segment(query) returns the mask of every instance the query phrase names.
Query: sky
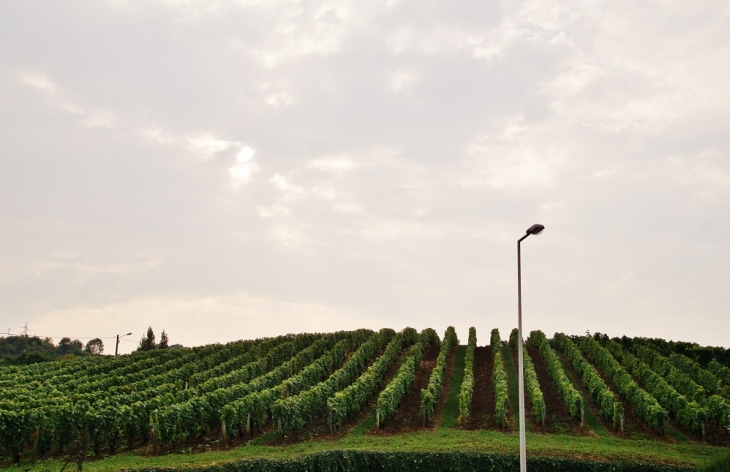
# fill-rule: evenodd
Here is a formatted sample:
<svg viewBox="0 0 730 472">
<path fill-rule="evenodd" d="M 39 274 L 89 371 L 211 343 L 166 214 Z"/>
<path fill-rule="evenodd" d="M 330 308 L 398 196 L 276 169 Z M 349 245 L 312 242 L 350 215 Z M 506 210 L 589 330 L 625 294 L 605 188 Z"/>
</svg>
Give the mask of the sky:
<svg viewBox="0 0 730 472">
<path fill-rule="evenodd" d="M 491 328 L 499 328 L 504 339 L 517 323 L 517 241 L 533 223 L 545 224 L 545 231 L 522 242 L 523 329 L 556 332 L 658 337 L 729 347 L 730 317 L 730 3 L 724 0 L 672 1 L 438 1 L 430 0 L 344 1 L 73 0 L 62 2 L 0 2 L 0 331 L 44 336 L 105 339 L 106 352 L 113 352 L 115 335 L 130 332 L 119 352 L 133 351 L 148 326 L 187 346 L 292 333 L 364 328 L 455 328 L 464 343 L 470 326 L 476 326 L 479 346 L 488 344 Z"/>
</svg>

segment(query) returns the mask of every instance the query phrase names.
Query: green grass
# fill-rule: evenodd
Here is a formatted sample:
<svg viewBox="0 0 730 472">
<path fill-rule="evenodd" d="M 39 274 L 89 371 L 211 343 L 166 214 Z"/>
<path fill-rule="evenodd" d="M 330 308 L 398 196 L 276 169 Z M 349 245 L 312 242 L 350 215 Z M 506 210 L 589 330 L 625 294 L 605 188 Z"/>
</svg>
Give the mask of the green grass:
<svg viewBox="0 0 730 472">
<path fill-rule="evenodd" d="M 354 437 L 358 436 L 362 436 L 375 425 L 376 421 L 376 416 L 372 412 L 366 416 L 366 418 L 359 423 L 350 431 L 349 435 Z"/>
<path fill-rule="evenodd" d="M 681 443 L 688 443 L 689 441 L 687 437 L 682 433 L 670 425 L 668 425 L 667 428 L 667 434 L 678 442 Z"/>
<path fill-rule="evenodd" d="M 439 428 L 452 428 L 456 426 L 459 415 L 459 410 L 458 397 L 464 374 L 466 346 L 461 345 L 456 347 L 454 366 L 450 380 L 450 388 L 448 393 L 448 397 L 445 403 L 443 417 Z"/>
<path fill-rule="evenodd" d="M 147 467 L 193 467 L 260 457 L 275 459 L 292 458 L 328 450 L 362 450 L 392 452 L 402 451 L 427 452 L 469 451 L 517 454 L 519 449 L 519 438 L 518 434 L 487 430 L 471 431 L 458 429 L 440 428 L 434 431 L 426 430 L 406 434 L 385 436 L 352 435 L 336 440 L 314 440 L 283 447 L 252 443 L 225 451 L 212 451 L 194 454 L 174 454 L 152 457 L 144 457 L 144 449 L 99 460 L 84 463 L 84 471 L 111 471 Z M 681 444 L 647 440 L 628 440 L 610 437 L 592 437 L 551 434 L 527 433 L 528 456 L 566 457 L 576 459 L 654 463 L 665 463 L 700 466 L 706 464 L 709 459 L 725 453 L 728 449 L 698 444 Z M 8 467 L 9 471 L 59 471 L 64 464 L 59 458 L 34 462 L 25 462 L 15 467 Z M 68 467 L 76 468 L 72 462 Z"/>
</svg>

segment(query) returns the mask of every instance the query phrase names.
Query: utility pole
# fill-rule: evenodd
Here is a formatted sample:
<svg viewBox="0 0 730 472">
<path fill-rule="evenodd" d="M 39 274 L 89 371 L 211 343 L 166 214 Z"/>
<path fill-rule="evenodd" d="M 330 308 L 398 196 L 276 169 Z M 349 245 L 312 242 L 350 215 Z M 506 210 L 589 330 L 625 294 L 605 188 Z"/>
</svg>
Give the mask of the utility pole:
<svg viewBox="0 0 730 472">
<path fill-rule="evenodd" d="M 26 338 L 28 335 L 28 323 L 26 322 L 23 328 L 22 326 L 21 328 L 24 329 L 24 334 Z"/>
<path fill-rule="evenodd" d="M 118 355 L 118 348 L 120 340 L 120 336 L 118 333 L 116 336 L 115 356 L 116 358 Z M 122 337 L 126 336 L 130 336 L 132 334 L 131 332 L 121 336 Z"/>
</svg>

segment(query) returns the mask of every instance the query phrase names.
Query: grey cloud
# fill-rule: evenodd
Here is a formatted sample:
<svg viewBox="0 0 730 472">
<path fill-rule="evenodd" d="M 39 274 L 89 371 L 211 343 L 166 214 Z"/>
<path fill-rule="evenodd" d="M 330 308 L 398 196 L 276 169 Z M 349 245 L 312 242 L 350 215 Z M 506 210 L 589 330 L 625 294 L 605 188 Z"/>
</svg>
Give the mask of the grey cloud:
<svg viewBox="0 0 730 472">
<path fill-rule="evenodd" d="M 76 331 L 105 316 L 109 330 L 124 329 L 122 311 L 132 309 L 167 320 L 178 307 L 187 319 L 174 329 L 195 343 L 195 316 L 232 320 L 237 308 L 249 322 L 251 337 L 268 332 L 266 321 L 299 306 L 313 329 L 337 329 L 370 320 L 387 320 L 395 327 L 457 324 L 463 338 L 472 323 L 485 335 L 494 326 L 507 331 L 515 322 L 515 240 L 531 222 L 542 221 L 549 230 L 525 245 L 525 304 L 529 329 L 663 336 L 720 344 L 728 299 L 721 281 L 728 279 L 726 221 L 729 187 L 725 65 L 727 21 L 710 6 L 645 6 L 639 12 L 622 6 L 474 3 L 415 2 L 330 4 L 314 2 L 183 5 L 144 2 L 72 3 L 51 8 L 18 3 L 0 6 L 0 123 L 3 127 L 0 184 L 0 298 L 10 324 L 52 325 L 62 315 Z M 242 147 L 254 149 L 251 178 L 233 187 L 230 172 Z M 202 138 L 229 144 L 207 152 L 191 144 Z"/>
</svg>

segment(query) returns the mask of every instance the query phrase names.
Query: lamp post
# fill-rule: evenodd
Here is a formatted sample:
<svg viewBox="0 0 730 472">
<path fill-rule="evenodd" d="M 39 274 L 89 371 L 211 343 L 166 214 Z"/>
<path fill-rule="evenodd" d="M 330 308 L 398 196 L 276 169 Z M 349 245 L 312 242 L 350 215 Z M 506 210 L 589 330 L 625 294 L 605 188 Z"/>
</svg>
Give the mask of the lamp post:
<svg viewBox="0 0 730 472">
<path fill-rule="evenodd" d="M 118 333 L 116 336 L 115 356 L 116 358 L 118 355 L 118 348 L 120 340 L 120 336 Z M 131 332 L 124 335 L 122 335 L 122 337 L 126 336 L 130 336 L 132 334 Z"/>
<path fill-rule="evenodd" d="M 521 281 L 521 254 L 520 243 L 531 234 L 538 235 L 546 228 L 540 224 L 533 224 L 517 242 L 518 276 L 518 349 L 519 405 L 520 448 L 520 472 L 526 472 L 526 432 L 525 421 L 524 398 L 524 378 L 522 320 Z"/>
</svg>

